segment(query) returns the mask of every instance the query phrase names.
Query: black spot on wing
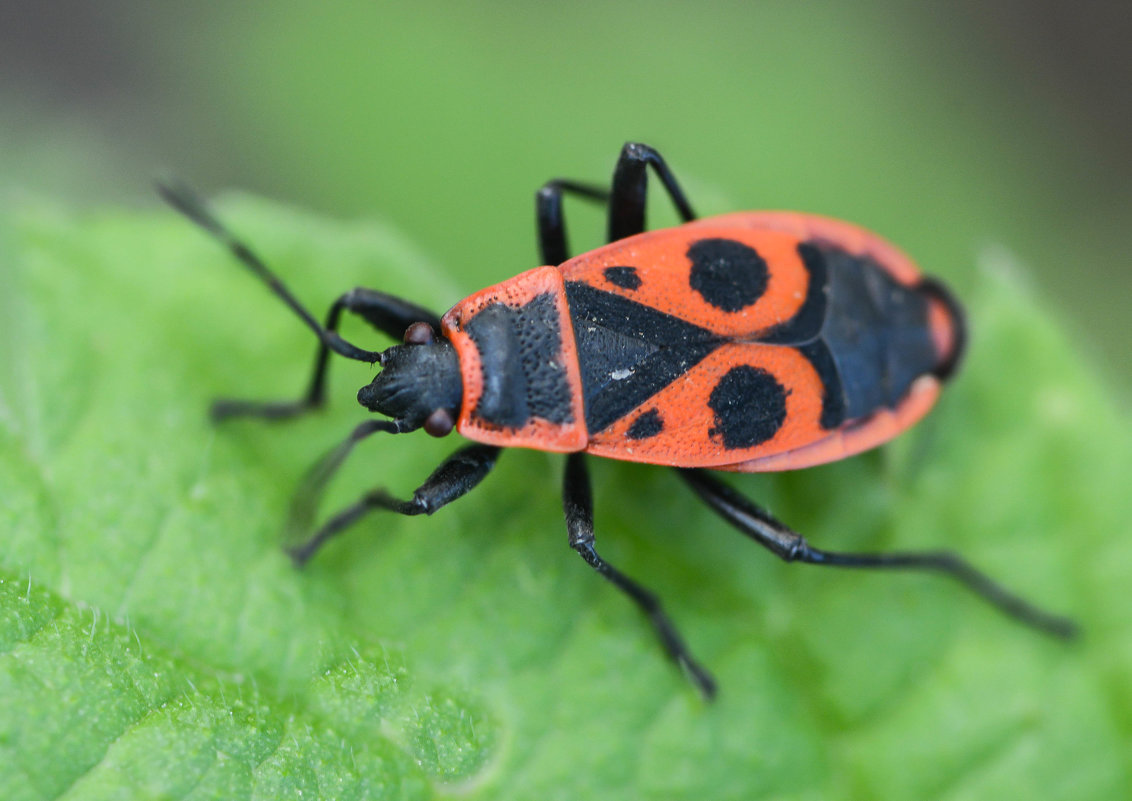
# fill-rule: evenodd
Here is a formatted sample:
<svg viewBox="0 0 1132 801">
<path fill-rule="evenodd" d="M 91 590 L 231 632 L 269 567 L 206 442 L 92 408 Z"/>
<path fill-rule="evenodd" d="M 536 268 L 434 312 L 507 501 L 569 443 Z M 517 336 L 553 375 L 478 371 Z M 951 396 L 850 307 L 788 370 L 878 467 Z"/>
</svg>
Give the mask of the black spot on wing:
<svg viewBox="0 0 1132 801">
<path fill-rule="evenodd" d="M 637 440 L 650 438 L 662 432 L 664 427 L 663 421 L 657 409 L 650 409 L 635 419 L 626 432 L 627 438 Z"/>
<path fill-rule="evenodd" d="M 756 302 L 765 292 L 768 281 L 768 267 L 765 261 L 753 248 L 733 240 L 717 238 L 696 241 L 688 248 L 687 255 L 691 262 L 690 285 L 706 302 L 719 309 L 729 312 L 738 311 Z"/>
<path fill-rule="evenodd" d="M 632 291 L 637 289 L 641 286 L 642 282 L 635 267 L 627 266 L 613 266 L 603 269 L 603 275 L 607 281 L 620 288 Z"/>
<path fill-rule="evenodd" d="M 561 332 L 557 307 L 551 293 L 542 293 L 520 308 L 497 303 L 489 305 L 467 322 L 465 329 L 479 350 L 482 365 L 483 391 L 474 413 L 486 422 L 506 427 L 521 427 L 533 416 L 559 424 L 573 422 L 570 390 L 561 356 Z"/>
<path fill-rule="evenodd" d="M 746 449 L 771 439 L 783 424 L 786 416 L 786 390 L 769 372 L 747 365 L 741 365 L 731 369 L 720 380 L 710 395 L 709 406 L 713 410 L 715 426 L 709 430 L 709 435 L 719 438 L 726 449 Z"/>
</svg>

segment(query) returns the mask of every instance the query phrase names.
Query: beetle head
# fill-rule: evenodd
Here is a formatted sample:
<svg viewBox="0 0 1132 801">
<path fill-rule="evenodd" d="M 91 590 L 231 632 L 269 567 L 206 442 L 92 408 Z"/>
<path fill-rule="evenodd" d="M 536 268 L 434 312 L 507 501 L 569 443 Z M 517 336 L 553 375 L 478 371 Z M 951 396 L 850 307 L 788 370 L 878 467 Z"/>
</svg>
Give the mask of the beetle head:
<svg viewBox="0 0 1132 801">
<path fill-rule="evenodd" d="M 371 383 L 361 388 L 357 396 L 359 403 L 368 409 L 395 419 L 400 431 L 410 431 L 422 427 L 432 436 L 443 436 L 451 431 L 457 418 L 463 392 L 461 372 L 455 349 L 446 339 L 435 339 L 427 324 L 416 323 L 406 333 L 406 343 L 389 348 L 381 354 L 382 370 Z"/>
</svg>

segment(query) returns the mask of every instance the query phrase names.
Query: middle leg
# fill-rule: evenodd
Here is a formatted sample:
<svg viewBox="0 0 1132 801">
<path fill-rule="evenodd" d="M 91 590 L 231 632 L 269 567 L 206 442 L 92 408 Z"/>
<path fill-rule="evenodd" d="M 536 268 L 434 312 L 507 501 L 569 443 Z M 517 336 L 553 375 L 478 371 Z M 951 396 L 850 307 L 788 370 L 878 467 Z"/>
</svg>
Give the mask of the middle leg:
<svg viewBox="0 0 1132 801">
<path fill-rule="evenodd" d="M 610 242 L 641 233 L 646 229 L 647 169 L 650 165 L 657 174 L 684 222 L 690 222 L 696 217 L 682 189 L 664 160 L 656 150 L 644 144 L 631 142 L 624 145 L 615 168 L 612 186 L 608 224 L 608 238 Z"/>
<path fill-rule="evenodd" d="M 413 493 L 409 500 L 399 500 L 382 488 L 371 490 L 356 502 L 337 513 L 304 542 L 287 550 L 297 566 L 303 566 L 321 546 L 371 511 L 382 509 L 408 516 L 431 514 L 466 494 L 481 482 L 494 466 L 501 449 L 493 446 L 474 444 L 460 449 L 447 458 Z M 304 493 L 317 500 L 328 478 L 341 463 L 353 445 L 374 430 L 363 430 L 364 423 L 342 445 L 316 466 L 296 497 L 298 503 L 305 504 Z"/>
<path fill-rule="evenodd" d="M 569 258 L 565 223 L 562 211 L 562 195 L 569 193 L 590 201 L 608 204 L 607 240 L 611 242 L 644 232 L 646 222 L 647 170 L 650 166 L 657 174 L 684 222 L 694 221 L 695 215 L 682 189 L 664 160 L 655 149 L 641 143 L 627 143 L 622 149 L 615 167 L 611 191 L 592 184 L 563 179 L 555 179 L 546 183 L 536 194 L 536 211 L 541 259 L 543 264 L 558 266 Z"/>
<path fill-rule="evenodd" d="M 596 571 L 628 596 L 647 615 L 667 654 L 684 670 L 706 698 L 713 698 L 716 692 L 716 685 L 712 675 L 694 659 L 675 626 L 663 609 L 660 600 L 654 593 L 633 580 L 604 560 L 595 550 L 592 493 L 583 453 L 571 453 L 567 459 L 563 493 L 563 500 L 570 545 Z"/>
</svg>

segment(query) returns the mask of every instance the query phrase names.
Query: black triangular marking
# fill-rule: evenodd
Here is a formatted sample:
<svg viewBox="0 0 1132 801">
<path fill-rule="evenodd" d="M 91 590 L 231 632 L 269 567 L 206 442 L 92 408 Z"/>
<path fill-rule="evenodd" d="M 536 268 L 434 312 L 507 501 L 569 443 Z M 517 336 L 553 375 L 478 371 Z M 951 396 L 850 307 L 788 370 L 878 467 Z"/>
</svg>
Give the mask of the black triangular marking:
<svg viewBox="0 0 1132 801">
<path fill-rule="evenodd" d="M 577 342 L 584 397 L 591 397 L 610 384 L 619 382 L 631 375 L 638 364 L 658 350 L 659 346 L 644 342 L 590 322 L 578 320 L 576 324 L 575 338 Z"/>
<path fill-rule="evenodd" d="M 684 342 L 720 339 L 713 332 L 616 294 L 595 289 L 584 282 L 568 281 L 565 287 L 573 321 L 584 320 L 634 339 L 664 347 L 668 347 Z"/>
<path fill-rule="evenodd" d="M 619 381 L 611 381 L 586 401 L 586 422 L 591 435 L 598 433 L 637 408 L 700 362 L 710 353 L 722 344 L 722 340 L 689 343 L 673 348 L 661 348 L 633 368 L 629 376 Z"/>
<path fill-rule="evenodd" d="M 592 436 L 631 412 L 697 364 L 727 340 L 707 330 L 616 294 L 595 289 L 581 282 L 567 282 L 566 287 L 581 369 L 587 428 Z"/>
</svg>

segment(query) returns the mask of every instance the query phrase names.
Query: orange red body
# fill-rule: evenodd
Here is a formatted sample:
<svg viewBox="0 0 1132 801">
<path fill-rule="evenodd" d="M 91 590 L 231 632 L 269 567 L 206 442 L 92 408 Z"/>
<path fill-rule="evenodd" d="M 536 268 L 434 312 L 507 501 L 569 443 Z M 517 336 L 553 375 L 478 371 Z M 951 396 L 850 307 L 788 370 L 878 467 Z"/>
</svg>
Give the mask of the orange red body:
<svg viewBox="0 0 1132 801">
<path fill-rule="evenodd" d="M 859 227 L 815 215 L 759 212 L 730 214 L 628 237 L 556 265 L 537 268 L 474 294 L 451 309 L 442 319 L 443 335 L 453 343 L 459 358 L 464 391 L 457 428 L 466 437 L 484 443 L 565 452 L 583 451 L 604 457 L 682 467 L 706 467 L 747 472 L 794 469 L 840 459 L 883 443 L 915 423 L 930 409 L 963 344 L 959 308 L 898 249 Z M 554 412 L 500 415 L 498 405 L 523 406 L 523 393 L 542 394 L 531 406 Z M 477 320 L 485 310 L 502 322 L 477 335 Z M 543 383 L 520 375 L 533 369 L 545 372 Z M 899 386 L 853 387 L 862 380 Z"/>
<path fill-rule="evenodd" d="M 888 441 L 928 413 L 965 349 L 963 311 L 945 288 L 881 238 L 850 224 L 803 213 L 753 212 L 698 219 L 663 157 L 648 145 L 630 142 L 622 148 L 609 188 L 559 177 L 544 184 L 535 195 L 540 262 L 547 264 L 471 295 L 441 317 L 410 301 L 374 289 L 352 288 L 332 303 L 324 328 L 251 249 L 227 230 L 186 186 L 162 185 L 161 192 L 171 204 L 219 240 L 317 335 L 320 344 L 308 390 L 298 401 L 217 401 L 211 410 L 216 420 L 245 415 L 280 420 L 317 408 L 324 403 L 329 353 L 382 368 L 357 394 L 359 404 L 380 416 L 363 422 L 310 470 L 292 505 L 292 525 L 307 527 L 327 482 L 358 442 L 376 433 L 402 434 L 420 429 L 438 438 L 457 430 L 472 441 L 448 456 L 406 499 L 376 487 L 333 515 L 288 552 L 298 564 L 372 510 L 410 516 L 433 513 L 470 492 L 490 473 L 505 447 L 523 447 L 566 453 L 562 498 L 569 546 L 644 612 L 665 652 L 709 699 L 716 691 L 715 679 L 694 657 L 655 593 L 603 558 L 596 546 L 593 495 L 584 454 L 671 466 L 694 494 L 731 526 L 785 561 L 848 568 L 922 570 L 947 574 L 1010 617 L 1057 636 L 1072 637 L 1076 625 L 1009 592 L 957 555 L 946 551 L 849 553 L 820 549 L 711 473 L 711 469 L 747 472 L 796 469 L 841 459 Z M 562 203 L 565 194 L 603 204 L 607 212 L 607 245 L 570 259 Z M 684 225 L 646 233 L 647 178 L 650 172 L 661 182 Z M 382 351 L 365 350 L 344 339 L 336 330 L 345 311 L 400 342 Z"/>
</svg>

